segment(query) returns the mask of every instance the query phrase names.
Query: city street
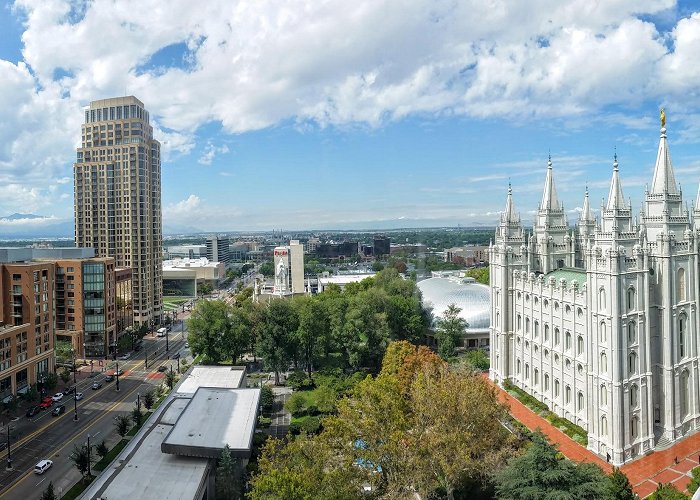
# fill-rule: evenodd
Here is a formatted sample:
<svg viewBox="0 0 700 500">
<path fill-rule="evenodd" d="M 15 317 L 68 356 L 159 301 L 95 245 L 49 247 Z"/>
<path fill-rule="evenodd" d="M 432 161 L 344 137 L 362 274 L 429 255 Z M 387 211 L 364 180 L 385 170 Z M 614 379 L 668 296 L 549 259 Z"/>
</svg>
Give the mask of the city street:
<svg viewBox="0 0 700 500">
<path fill-rule="evenodd" d="M 92 446 L 96 445 L 104 439 L 110 448 L 119 441 L 114 425 L 114 418 L 120 414 L 127 414 L 133 409 L 138 393 L 142 395 L 163 380 L 164 374 L 157 371 L 158 367 L 164 364 L 176 366 L 176 362 L 167 358 L 179 353 L 185 358 L 183 335 L 179 323 L 169 335 L 169 352 L 165 353 L 166 339 L 147 336 L 144 340 L 143 349 L 125 361 L 119 361 L 119 367 L 124 373 L 119 378 L 119 391 L 116 390 L 116 380 L 106 384 L 104 372 L 78 381 L 77 390 L 85 396 L 77 405 L 78 421 L 74 421 L 74 404 L 70 395 L 60 402 L 66 405 L 66 412 L 58 417 L 52 417 L 49 408 L 32 419 L 31 426 L 23 424 L 23 432 L 11 446 L 12 470 L 0 469 L 0 499 L 38 499 L 49 482 L 53 481 L 55 490 L 59 496 L 79 480 L 80 474 L 69 458 L 75 444 L 81 445 L 85 443 L 89 433 Z M 32 473 L 33 466 L 41 459 L 53 460 L 53 466 L 41 476 Z M 91 386 L 94 381 L 102 382 L 102 388 L 92 391 Z M 3 450 L 1 459 L 7 465 L 7 452 Z M 144 367 L 146 354 L 148 358 L 148 369 Z"/>
</svg>

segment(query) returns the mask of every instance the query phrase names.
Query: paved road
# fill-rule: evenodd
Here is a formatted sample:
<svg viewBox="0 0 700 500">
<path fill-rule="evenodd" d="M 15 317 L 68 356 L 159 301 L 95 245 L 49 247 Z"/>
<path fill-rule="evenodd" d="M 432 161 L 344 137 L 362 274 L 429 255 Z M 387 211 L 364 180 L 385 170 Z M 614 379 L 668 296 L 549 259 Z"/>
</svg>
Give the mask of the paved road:
<svg viewBox="0 0 700 500">
<path fill-rule="evenodd" d="M 162 380 L 163 374 L 157 372 L 158 366 L 169 363 L 166 358 L 184 349 L 184 338 L 178 326 L 169 336 L 169 354 L 165 352 L 165 338 L 145 339 L 143 350 L 129 360 L 119 362 L 119 366 L 125 373 L 120 379 L 120 391 L 116 392 L 116 382 L 104 383 L 101 389 L 94 391 L 89 388 L 94 380 L 103 381 L 104 374 L 78 382 L 78 391 L 83 393 L 85 398 L 78 402 L 78 421 L 74 422 L 73 399 L 66 398 L 66 413 L 58 417 L 52 417 L 46 410 L 34 419 L 35 430 L 28 429 L 11 448 L 13 470 L 0 470 L 0 499 L 38 499 L 51 480 L 57 492 L 65 491 L 78 481 L 80 475 L 69 458 L 75 444 L 84 444 L 89 433 L 94 446 L 105 439 L 110 447 L 119 440 L 114 428 L 114 417 L 132 411 L 138 393 L 143 394 Z M 44 458 L 52 459 L 54 466 L 41 476 L 36 476 L 31 472 L 35 463 Z M 144 365 L 144 353 L 148 353 L 148 370 Z M 2 452 L 0 459 L 6 459 L 6 452 Z"/>
</svg>

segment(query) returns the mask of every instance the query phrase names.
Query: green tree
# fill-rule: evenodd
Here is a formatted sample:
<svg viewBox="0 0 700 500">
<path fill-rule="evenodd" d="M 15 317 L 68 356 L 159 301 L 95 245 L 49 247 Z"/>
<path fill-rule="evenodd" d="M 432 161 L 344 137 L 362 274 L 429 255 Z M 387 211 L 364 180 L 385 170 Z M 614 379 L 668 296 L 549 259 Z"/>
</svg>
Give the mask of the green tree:
<svg viewBox="0 0 700 500">
<path fill-rule="evenodd" d="M 444 360 L 454 356 L 458 345 L 464 333 L 465 328 L 468 326 L 466 321 L 458 315 L 462 310 L 454 304 L 450 304 L 442 316 L 436 322 L 435 336 L 438 342 L 438 353 Z"/>
<path fill-rule="evenodd" d="M 466 275 L 473 278 L 478 282 L 487 285 L 489 284 L 489 267 L 483 267 L 477 268 L 470 269 L 466 271 Z"/>
<path fill-rule="evenodd" d="M 71 376 L 70 372 L 68 369 L 64 368 L 59 372 L 59 376 L 61 380 L 64 384 L 69 382 L 68 381 L 70 380 Z"/>
<path fill-rule="evenodd" d="M 274 403 L 274 394 L 272 388 L 268 385 L 264 384 L 261 388 L 260 402 L 261 408 L 262 413 L 266 414 L 270 414 L 272 412 Z"/>
<path fill-rule="evenodd" d="M 206 301 L 199 301 L 192 313 L 191 317 L 187 321 L 187 327 L 189 331 L 188 339 L 192 352 L 196 355 L 202 354 L 206 356 L 208 362 L 213 363 L 218 363 L 221 359 L 221 340 L 225 332 L 229 329 L 231 321 L 229 315 L 231 308 L 222 300 L 208 300 Z"/>
<path fill-rule="evenodd" d="M 277 299 L 270 302 L 268 307 L 264 310 L 262 324 L 258 333 L 257 344 L 257 350 L 267 368 L 273 370 L 275 374 L 275 384 L 279 386 L 280 382 L 279 372 L 288 368 L 294 352 L 293 339 L 293 333 L 298 327 L 298 321 L 292 305 L 288 300 Z"/>
<path fill-rule="evenodd" d="M 152 390 L 148 390 L 144 395 L 144 407 L 148 410 L 149 410 L 153 407 L 155 400 L 154 394 Z"/>
<path fill-rule="evenodd" d="M 295 340 L 298 347 L 309 378 L 312 378 L 312 369 L 320 355 L 319 340 L 324 339 L 330 334 L 330 325 L 323 304 L 318 300 L 312 297 L 303 297 L 296 300 L 295 303 L 298 315 L 298 327 L 294 334 Z"/>
<path fill-rule="evenodd" d="M 57 496 L 54 490 L 54 486 L 52 481 L 50 481 L 47 487 L 42 494 L 42 495 L 39 500 L 58 500 Z"/>
<path fill-rule="evenodd" d="M 637 498 L 633 491 L 632 486 L 628 478 L 619 468 L 615 467 L 612 473 L 608 476 L 609 486 L 609 496 L 611 500 L 634 500 Z"/>
<path fill-rule="evenodd" d="M 216 498 L 219 500 L 235 500 L 241 498 L 241 486 L 239 468 L 235 459 L 231 457 L 230 449 L 227 443 L 223 449 L 218 465 L 216 473 Z"/>
<path fill-rule="evenodd" d="M 144 414 L 142 410 L 140 409 L 138 405 L 135 405 L 131 413 L 131 419 L 136 427 L 140 427 L 143 422 Z"/>
<path fill-rule="evenodd" d="M 126 415 L 119 415 L 115 417 L 115 427 L 117 432 L 119 436 L 123 438 L 128 432 L 130 427 L 130 418 Z"/>
<path fill-rule="evenodd" d="M 535 432 L 532 436 L 532 442 L 524 454 L 510 461 L 508 465 L 497 473 L 494 478 L 497 497 L 504 500 L 519 500 L 549 498 L 596 500 L 606 497 L 608 482 L 600 468 L 593 464 L 586 463 L 578 464 L 559 458 L 556 447 L 550 444 L 541 432 Z"/>
<path fill-rule="evenodd" d="M 267 277 L 271 277 L 274 276 L 274 265 L 272 261 L 268 261 L 261 263 L 257 271 Z"/>
<path fill-rule="evenodd" d="M 109 451 L 106 445 L 105 440 L 103 440 L 96 446 L 95 450 L 98 455 L 102 458 L 107 455 Z"/>
<path fill-rule="evenodd" d="M 386 293 L 382 290 L 372 288 L 361 291 L 351 298 L 345 316 L 345 323 L 344 327 L 349 363 L 355 369 L 369 367 L 376 370 L 380 367 L 382 358 L 390 339 L 390 331 L 386 311 L 388 299 Z"/>
<path fill-rule="evenodd" d="M 213 286 L 209 283 L 204 282 L 206 283 L 198 284 L 197 287 L 197 292 L 200 296 L 204 296 L 210 294 L 213 290 Z"/>
<path fill-rule="evenodd" d="M 230 358 L 234 364 L 243 355 L 250 343 L 249 333 L 251 328 L 247 317 L 244 310 L 240 308 L 229 308 L 229 320 L 226 328 L 223 332 L 220 344 L 220 349 L 224 358 Z"/>
<path fill-rule="evenodd" d="M 468 350 L 465 356 L 467 362 L 475 369 L 479 371 L 485 371 L 489 369 L 490 364 L 490 360 L 488 354 L 482 349 Z"/>
<path fill-rule="evenodd" d="M 166 372 L 166 374 L 165 381 L 166 379 L 166 384 L 168 388 L 172 390 L 175 384 L 176 378 L 176 376 L 172 369 Z"/>
<path fill-rule="evenodd" d="M 79 446 L 75 444 L 73 450 L 69 457 L 71 461 L 76 467 L 83 477 L 87 476 L 91 466 L 94 462 L 94 455 L 89 450 L 87 444 Z"/>
<path fill-rule="evenodd" d="M 665 484 L 661 483 L 663 484 L 659 484 L 657 488 L 652 495 L 648 497 L 651 500 L 687 500 L 689 496 L 687 496 L 681 492 L 674 486 L 670 483 Z"/>
<path fill-rule="evenodd" d="M 54 346 L 54 351 L 57 362 L 64 363 L 72 362 L 72 345 L 70 341 L 64 341 L 56 340 Z"/>
<path fill-rule="evenodd" d="M 56 373 L 50 372 L 46 374 L 44 381 L 44 385 L 48 391 L 54 390 L 57 385 L 58 381 L 58 377 Z"/>
</svg>

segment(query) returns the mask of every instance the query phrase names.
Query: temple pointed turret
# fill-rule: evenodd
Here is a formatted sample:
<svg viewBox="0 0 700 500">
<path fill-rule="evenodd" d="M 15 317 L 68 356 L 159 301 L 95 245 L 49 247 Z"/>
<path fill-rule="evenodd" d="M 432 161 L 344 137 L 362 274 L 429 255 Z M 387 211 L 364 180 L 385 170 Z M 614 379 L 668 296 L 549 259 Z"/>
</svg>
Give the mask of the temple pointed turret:
<svg viewBox="0 0 700 500">
<path fill-rule="evenodd" d="M 548 164 L 547 171 L 542 199 L 540 207 L 540 210 L 558 210 L 560 207 L 554 183 L 551 155 L 548 160 Z"/>
<path fill-rule="evenodd" d="M 588 222 L 589 221 L 593 221 L 593 219 L 590 207 L 588 186 L 586 186 L 584 201 L 579 221 L 583 222 L 584 221 Z"/>
<path fill-rule="evenodd" d="M 512 192 L 512 188 L 509 182 L 505 209 L 500 218 L 500 222 L 496 234 L 497 236 L 496 243 L 516 244 L 522 244 L 524 241 L 523 229 L 521 223 L 520 216 L 515 210 Z"/>
<path fill-rule="evenodd" d="M 615 154 L 613 165 L 613 172 L 606 210 L 625 209 L 629 208 L 623 194 L 622 187 L 619 177 L 619 165 L 617 159 L 617 154 Z"/>
<path fill-rule="evenodd" d="M 664 122 L 660 131 L 660 139 L 655 167 L 651 190 L 651 194 L 662 194 L 666 193 L 673 194 L 680 194 L 676 183 L 671 160 L 670 151 L 667 142 L 666 130 Z"/>
<path fill-rule="evenodd" d="M 509 182 L 508 188 L 508 192 L 507 196 L 506 207 L 503 216 L 505 221 L 519 221 L 519 217 L 516 214 L 512 197 L 512 188 Z"/>
</svg>

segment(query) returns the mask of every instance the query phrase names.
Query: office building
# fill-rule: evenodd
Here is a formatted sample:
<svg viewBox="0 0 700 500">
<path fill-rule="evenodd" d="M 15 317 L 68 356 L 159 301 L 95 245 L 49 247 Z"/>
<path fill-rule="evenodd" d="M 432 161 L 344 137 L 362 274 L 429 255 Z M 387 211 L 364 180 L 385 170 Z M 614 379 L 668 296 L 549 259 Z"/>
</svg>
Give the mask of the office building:
<svg viewBox="0 0 700 500">
<path fill-rule="evenodd" d="M 304 273 L 304 246 L 297 240 L 291 240 L 289 245 L 274 248 L 274 262 L 275 278 L 273 295 L 301 294 L 305 292 Z"/>
<path fill-rule="evenodd" d="M 588 448 L 616 466 L 662 448 L 697 431 L 700 426 L 700 408 L 698 363 L 700 359 L 698 298 L 700 250 L 700 192 L 693 212 L 688 212 L 675 179 L 663 116 L 655 170 L 637 218 L 624 194 L 617 157 L 613 163 L 608 197 L 598 219 L 591 212 L 587 189 L 583 201 L 583 209 L 575 229 L 570 228 L 563 205 L 558 201 L 552 161 L 548 161 L 544 189 L 531 236 L 525 235 L 509 186 L 506 204 L 490 251 L 491 293 L 491 378 L 500 383 L 508 380 L 547 405 L 552 411 L 584 428 L 588 434 Z"/>
<path fill-rule="evenodd" d="M 209 261 L 214 262 L 221 262 L 225 264 L 230 261 L 230 249 L 229 251 L 230 242 L 228 237 L 223 237 L 216 235 L 207 238 L 206 243 L 206 256 Z"/>
<path fill-rule="evenodd" d="M 85 120 L 81 127 L 82 145 L 78 148 L 74 172 L 75 243 L 80 247 L 93 247 L 97 257 L 113 257 L 117 268 L 132 268 L 132 302 L 134 323 L 152 325 L 160 322 L 162 313 L 162 254 L 160 143 L 154 139 L 148 113 L 141 102 L 132 96 L 93 101 L 85 111 Z"/>
<path fill-rule="evenodd" d="M 379 257 L 390 254 L 391 242 L 390 238 L 385 236 L 380 236 L 378 235 L 374 237 L 373 244 L 373 253 L 375 257 Z"/>
<path fill-rule="evenodd" d="M 54 285 L 54 264 L 49 262 L 8 262 L 0 260 L 0 401 L 8 403 L 13 397 L 28 391 L 31 385 L 41 384 L 47 374 L 54 371 L 54 312 L 53 307 Z"/>
<path fill-rule="evenodd" d="M 111 353 L 117 341 L 117 327 L 115 267 L 113 258 L 87 258 L 85 259 L 59 259 L 55 260 L 56 334 L 57 340 L 70 341 L 78 358 L 101 358 Z"/>
</svg>

